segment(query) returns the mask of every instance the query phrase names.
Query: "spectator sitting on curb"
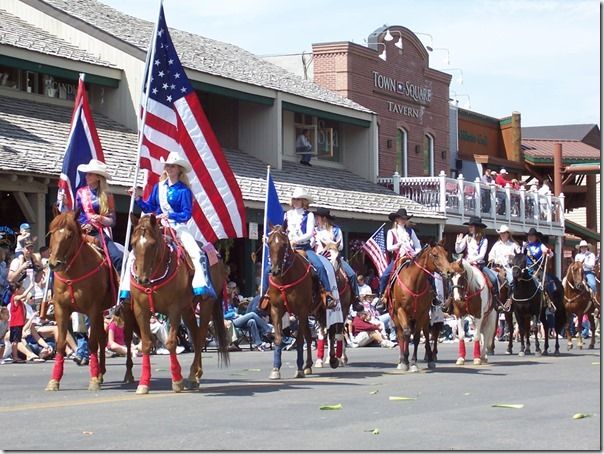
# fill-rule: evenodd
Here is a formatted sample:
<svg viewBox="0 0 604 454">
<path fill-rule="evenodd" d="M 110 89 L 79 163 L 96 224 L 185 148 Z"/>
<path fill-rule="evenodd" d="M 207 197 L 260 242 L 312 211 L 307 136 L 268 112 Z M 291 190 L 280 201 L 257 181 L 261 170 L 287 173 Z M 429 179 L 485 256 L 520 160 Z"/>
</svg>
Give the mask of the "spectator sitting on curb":
<svg viewBox="0 0 604 454">
<path fill-rule="evenodd" d="M 352 344 L 353 348 L 366 346 L 374 342 L 378 342 L 381 347 L 388 348 L 392 348 L 397 345 L 397 344 L 384 337 L 380 331 L 382 326 L 370 322 L 371 316 L 369 313 L 363 310 L 364 311 L 359 311 L 352 321 L 352 333 L 353 337 L 352 339 L 353 343 Z"/>
</svg>

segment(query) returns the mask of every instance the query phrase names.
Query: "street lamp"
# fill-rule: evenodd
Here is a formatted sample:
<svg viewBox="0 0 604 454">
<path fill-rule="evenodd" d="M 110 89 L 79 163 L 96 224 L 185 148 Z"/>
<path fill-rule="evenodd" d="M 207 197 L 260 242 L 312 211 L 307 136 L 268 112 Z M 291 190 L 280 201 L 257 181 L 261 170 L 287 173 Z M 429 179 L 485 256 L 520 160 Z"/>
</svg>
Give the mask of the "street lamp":
<svg viewBox="0 0 604 454">
<path fill-rule="evenodd" d="M 395 46 L 401 50 L 403 49 L 402 33 L 398 30 L 394 30 L 394 32 L 399 34 L 399 39 L 395 42 Z M 394 38 L 391 33 L 390 29 L 388 29 L 384 37 L 384 41 L 388 42 L 393 40 Z"/>
<path fill-rule="evenodd" d="M 378 46 L 380 45 L 384 46 L 384 50 L 379 54 L 379 58 L 380 58 L 384 61 L 388 60 L 387 59 L 386 54 L 386 45 L 383 43 L 378 43 L 380 42 L 376 43 Z"/>
</svg>

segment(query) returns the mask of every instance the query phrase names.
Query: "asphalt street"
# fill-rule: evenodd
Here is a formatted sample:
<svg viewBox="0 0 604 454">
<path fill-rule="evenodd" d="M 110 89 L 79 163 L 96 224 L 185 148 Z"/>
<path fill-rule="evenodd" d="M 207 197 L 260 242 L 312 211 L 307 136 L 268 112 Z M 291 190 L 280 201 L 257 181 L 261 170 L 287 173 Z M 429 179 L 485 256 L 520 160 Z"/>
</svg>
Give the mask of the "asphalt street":
<svg viewBox="0 0 604 454">
<path fill-rule="evenodd" d="M 125 369 L 124 358 L 109 358 L 103 389 L 97 393 L 87 392 L 88 369 L 67 361 L 60 392 L 44 392 L 53 363 L 0 365 L 0 448 L 7 450 L 332 450 L 601 450 L 601 379 L 600 350 L 567 350 L 564 342 L 561 357 L 505 356 L 503 343 L 499 343 L 487 366 L 455 366 L 457 344 L 440 344 L 437 368 L 429 371 L 421 361 L 419 373 L 401 372 L 394 369 L 399 351 L 374 347 L 349 349 L 349 366 L 336 369 L 314 369 L 312 375 L 303 379 L 294 379 L 295 352 L 285 352 L 281 381 L 267 380 L 272 363 L 272 352 L 232 352 L 229 368 L 218 368 L 216 352 L 203 353 L 205 372 L 200 390 L 176 394 L 171 391 L 167 356 L 152 356 L 152 379 L 150 395 L 135 395 L 136 385 L 121 384 Z M 184 371 L 189 369 L 192 354 L 179 355 Z M 493 404 L 517 404 L 523 408 L 499 408 Z M 320 410 L 321 405 L 339 405 L 338 410 Z M 135 361 L 135 377 L 140 371 L 140 358 Z M 590 416 L 580 419 L 572 419 L 577 412 Z"/>
</svg>

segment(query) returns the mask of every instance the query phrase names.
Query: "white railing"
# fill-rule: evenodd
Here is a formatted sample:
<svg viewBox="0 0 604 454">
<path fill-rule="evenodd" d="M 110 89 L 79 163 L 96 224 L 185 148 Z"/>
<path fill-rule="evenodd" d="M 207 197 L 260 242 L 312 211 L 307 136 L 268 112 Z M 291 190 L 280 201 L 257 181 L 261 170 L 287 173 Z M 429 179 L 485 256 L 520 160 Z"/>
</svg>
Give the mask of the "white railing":
<svg viewBox="0 0 604 454">
<path fill-rule="evenodd" d="M 508 185 L 502 188 L 494 184 L 482 184 L 478 178 L 473 182 L 465 180 L 461 174 L 457 179 L 447 177 L 442 171 L 438 177 L 413 177 L 401 178 L 397 173 L 391 178 L 378 178 L 378 183 L 390 188 L 396 192 L 439 213 L 459 215 L 463 219 L 473 215 L 478 216 L 485 220 L 491 220 L 495 223 L 516 223 L 531 227 L 543 226 L 555 229 L 564 228 L 564 193 L 558 197 L 550 195 L 542 195 L 535 191 L 527 191 L 523 188 L 515 190 Z"/>
</svg>

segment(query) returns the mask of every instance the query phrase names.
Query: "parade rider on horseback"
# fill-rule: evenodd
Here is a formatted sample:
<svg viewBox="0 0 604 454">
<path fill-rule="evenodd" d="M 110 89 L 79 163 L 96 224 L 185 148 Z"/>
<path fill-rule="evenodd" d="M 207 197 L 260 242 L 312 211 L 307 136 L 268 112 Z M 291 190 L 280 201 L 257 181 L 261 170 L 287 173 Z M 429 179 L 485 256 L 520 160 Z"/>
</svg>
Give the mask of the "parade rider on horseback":
<svg viewBox="0 0 604 454">
<path fill-rule="evenodd" d="M 207 274 L 208 268 L 205 262 L 206 258 L 187 226 L 187 222 L 192 218 L 192 193 L 186 173 L 192 170 L 189 162 L 181 157 L 177 152 L 171 152 L 165 161 L 162 157 L 159 161 L 165 166 L 159 182 L 153 188 L 152 192 L 147 200 L 143 200 L 138 193 L 138 188 L 135 201 L 144 213 L 155 213 L 157 218 L 167 220 L 170 226 L 176 233 L 178 238 L 192 260 L 194 267 L 194 274 L 192 284 L 194 296 L 208 296 L 215 299 L 216 295 Z M 120 286 L 120 299 L 128 299 L 130 295 L 130 278 L 124 278 Z M 135 254 L 130 252 L 127 265 L 127 272 L 130 273 Z M 135 189 L 131 187 L 130 194 Z M 204 259 L 204 266 L 200 261 Z"/>
<path fill-rule="evenodd" d="M 333 223 L 335 218 L 327 208 L 320 207 L 315 210 L 316 224 L 313 240 L 315 244 L 315 253 L 322 255 L 329 247 L 334 245 L 340 253 L 343 248 L 343 238 L 341 229 Z M 340 254 L 339 257 L 340 265 L 344 271 L 348 279 L 356 302 L 360 301 L 358 283 L 355 272 L 346 260 L 345 261 Z"/>
<path fill-rule="evenodd" d="M 579 251 L 575 257 L 575 261 L 583 263 L 583 268 L 585 279 L 594 296 L 595 296 L 597 292 L 596 281 L 596 276 L 594 270 L 596 263 L 596 257 L 594 253 L 590 251 L 590 247 L 589 243 L 585 240 L 581 240 L 578 246 Z"/>
<path fill-rule="evenodd" d="M 487 227 L 482 221 L 480 217 L 471 216 L 469 221 L 463 224 L 468 226 L 468 234 L 458 233 L 455 245 L 455 253 L 460 254 L 465 252 L 464 257 L 470 264 L 480 269 L 488 278 L 492 284 L 491 290 L 495 307 L 499 309 L 501 306 L 498 295 L 499 295 L 498 279 L 494 271 L 485 266 L 485 258 L 488 246 L 488 240 L 484 234 L 483 230 Z"/>
<path fill-rule="evenodd" d="M 493 264 L 498 268 L 502 269 L 505 273 L 505 278 L 509 286 L 513 282 L 512 274 L 512 260 L 516 254 L 521 253 L 521 248 L 519 244 L 512 239 L 512 233 L 507 225 L 503 224 L 497 232 L 501 238 L 494 244 L 489 253 L 488 258 L 489 264 Z M 498 310 L 510 311 L 508 310 L 512 307 L 506 303 L 505 307 L 499 307 Z M 511 298 L 507 300 L 511 302 Z"/>
<path fill-rule="evenodd" d="M 386 241 L 386 250 L 392 254 L 392 259 L 382 274 L 379 285 L 378 297 L 382 298 L 391 276 L 394 267 L 399 257 L 407 257 L 411 259 L 421 251 L 421 244 L 413 228 L 408 225 L 412 215 L 408 215 L 405 208 L 401 208 L 397 212 L 393 212 L 388 215 L 389 219 L 393 222 L 392 228 L 388 230 Z"/>
<path fill-rule="evenodd" d="M 107 182 L 110 178 L 105 163 L 92 158 L 88 164 L 82 164 L 78 166 L 78 172 L 85 173 L 86 185 L 77 190 L 75 198 L 75 211 L 80 210 L 78 220 L 84 232 L 95 239 L 98 246 L 103 248 L 102 237 L 111 261 L 119 274 L 121 270 L 123 255 L 111 238 L 111 229 L 114 225 L 116 220 L 114 199 L 112 194 L 108 192 Z M 59 200 L 63 200 L 64 196 L 60 191 Z"/>
<path fill-rule="evenodd" d="M 546 246 L 541 242 L 542 234 L 533 227 L 527 232 L 527 239 L 528 243 L 523 244 L 523 252 L 527 257 L 527 262 L 526 264 L 529 274 L 535 282 L 537 289 L 542 289 L 541 280 L 543 276 L 545 272 L 545 282 L 546 288 L 551 288 L 550 285 L 554 283 L 546 271 L 545 266 L 545 258 L 552 258 L 555 254 Z M 510 284 L 510 299 L 506 302 L 506 306 L 511 304 L 511 296 L 515 287 L 513 281 Z"/>
</svg>

